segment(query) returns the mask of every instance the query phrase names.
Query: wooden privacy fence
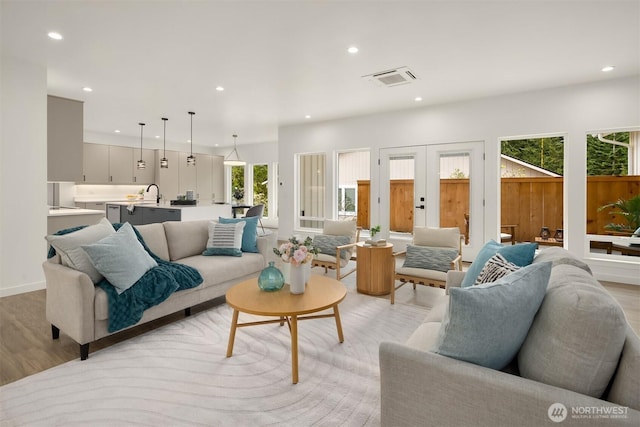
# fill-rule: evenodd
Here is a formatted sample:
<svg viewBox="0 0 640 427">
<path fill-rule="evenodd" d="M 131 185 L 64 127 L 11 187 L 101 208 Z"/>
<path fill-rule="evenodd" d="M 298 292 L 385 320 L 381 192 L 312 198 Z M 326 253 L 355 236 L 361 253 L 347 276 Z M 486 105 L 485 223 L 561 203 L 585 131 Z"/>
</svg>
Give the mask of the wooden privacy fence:
<svg viewBox="0 0 640 427">
<path fill-rule="evenodd" d="M 553 234 L 555 230 L 563 228 L 563 177 L 525 177 L 523 178 L 501 178 L 501 223 L 517 225 L 515 232 L 517 241 L 530 241 L 532 237 L 539 235 L 542 227 L 548 227 Z M 622 222 L 620 217 L 610 214 L 609 209 L 598 211 L 599 207 L 622 198 L 627 199 L 640 193 L 640 176 L 626 176 L 620 177 L 596 176 L 587 178 L 587 234 L 607 234 L 604 225 L 613 222 Z M 464 214 L 469 212 L 469 179 L 440 179 L 440 226 L 445 227 L 459 227 L 462 233 L 465 229 Z M 414 201 L 413 180 L 392 180 L 390 184 L 390 230 L 401 232 L 411 232 L 413 228 L 413 217 Z M 370 186 L 368 180 L 358 180 L 358 191 L 357 221 L 359 226 L 366 229 L 370 228 L 369 218 L 370 210 Z"/>
</svg>

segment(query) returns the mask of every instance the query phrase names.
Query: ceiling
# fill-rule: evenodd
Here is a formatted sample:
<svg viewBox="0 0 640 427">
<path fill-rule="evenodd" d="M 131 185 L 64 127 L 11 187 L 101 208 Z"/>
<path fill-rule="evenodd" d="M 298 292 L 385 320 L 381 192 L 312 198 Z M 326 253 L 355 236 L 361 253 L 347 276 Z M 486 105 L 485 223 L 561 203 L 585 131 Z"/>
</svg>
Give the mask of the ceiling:
<svg viewBox="0 0 640 427">
<path fill-rule="evenodd" d="M 223 147 L 233 143 L 232 134 L 238 133 L 238 144 L 278 141 L 278 126 L 404 109 L 640 74 L 640 1 L 409 1 L 61 1 L 2 1 L 2 53 L 46 65 L 49 94 L 85 101 L 85 132 L 112 134 L 118 128 L 120 135 L 140 138 L 139 122 L 146 122 L 145 137 L 162 136 L 162 117 L 167 117 L 167 141 L 185 143 L 190 137 L 189 111 L 193 111 L 193 137 L 195 145 Z M 419 79 L 410 84 L 391 87 L 379 87 L 361 76 L 403 66 L 409 67 Z M 57 42 L 46 37 L 49 31 L 57 31 L 65 38 Z M 606 74 L 600 70 L 607 65 L 615 65 L 615 70 Z M 346 52 L 351 45 L 359 48 L 357 55 Z M 88 94 L 81 89 L 87 85 L 94 90 Z"/>
</svg>

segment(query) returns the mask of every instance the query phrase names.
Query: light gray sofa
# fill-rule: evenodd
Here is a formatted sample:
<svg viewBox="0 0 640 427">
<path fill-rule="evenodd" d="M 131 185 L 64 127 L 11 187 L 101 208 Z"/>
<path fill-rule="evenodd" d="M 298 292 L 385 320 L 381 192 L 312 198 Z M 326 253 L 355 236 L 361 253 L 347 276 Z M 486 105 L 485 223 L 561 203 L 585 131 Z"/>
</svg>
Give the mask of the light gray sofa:
<svg viewBox="0 0 640 427">
<path fill-rule="evenodd" d="M 508 367 L 499 371 L 447 357 L 429 351 L 436 342 L 441 322 L 448 307 L 449 297 L 445 295 L 405 343 L 382 342 L 379 349 L 381 384 L 381 420 L 383 426 L 495 426 L 586 425 L 593 426 L 640 425 L 640 340 L 628 324 L 619 306 L 597 280 L 592 277 L 588 266 L 561 248 L 548 248 L 539 252 L 533 262 L 551 261 L 553 267 L 545 296 L 518 355 Z M 613 350 L 614 358 L 595 360 L 589 357 L 601 351 L 598 347 L 616 348 L 611 340 L 613 335 L 618 335 L 621 349 Z M 447 289 L 460 286 L 465 272 L 449 271 L 447 279 Z M 535 375 L 524 375 L 533 371 Z"/>
<path fill-rule="evenodd" d="M 243 252 L 242 257 L 224 256 L 202 256 L 208 240 L 208 220 L 156 223 L 136 227 L 150 250 L 163 260 L 176 262 L 196 268 L 203 278 L 203 283 L 194 288 L 175 292 L 160 304 L 147 309 L 138 323 L 133 327 L 184 309 L 187 316 L 192 306 L 223 296 L 231 286 L 243 280 L 257 276 L 273 256 L 272 248 L 276 245 L 271 235 L 262 235 L 257 238 L 258 253 Z M 62 265 L 57 255 L 43 263 L 46 282 L 46 318 L 51 323 L 53 338 L 58 338 L 60 330 L 80 344 L 80 353 L 82 361 L 88 357 L 90 343 L 111 334 L 108 330 L 108 306 L 107 295 L 104 290 L 94 284 L 87 274 Z"/>
</svg>

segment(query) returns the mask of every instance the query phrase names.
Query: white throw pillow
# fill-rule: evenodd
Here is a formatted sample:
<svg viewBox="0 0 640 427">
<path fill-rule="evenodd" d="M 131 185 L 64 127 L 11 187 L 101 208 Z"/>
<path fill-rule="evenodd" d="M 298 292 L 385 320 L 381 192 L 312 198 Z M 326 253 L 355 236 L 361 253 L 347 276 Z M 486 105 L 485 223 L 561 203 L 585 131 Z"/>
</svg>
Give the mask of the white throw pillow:
<svg viewBox="0 0 640 427">
<path fill-rule="evenodd" d="M 46 236 L 46 239 L 61 257 L 62 264 L 79 271 L 86 273 L 90 277 L 94 284 L 102 280 L 103 277 L 94 267 L 86 253 L 80 246 L 94 243 L 116 232 L 111 224 L 106 218 L 102 218 L 97 224 L 89 226 L 74 232 L 62 235 L 52 235 Z"/>
</svg>

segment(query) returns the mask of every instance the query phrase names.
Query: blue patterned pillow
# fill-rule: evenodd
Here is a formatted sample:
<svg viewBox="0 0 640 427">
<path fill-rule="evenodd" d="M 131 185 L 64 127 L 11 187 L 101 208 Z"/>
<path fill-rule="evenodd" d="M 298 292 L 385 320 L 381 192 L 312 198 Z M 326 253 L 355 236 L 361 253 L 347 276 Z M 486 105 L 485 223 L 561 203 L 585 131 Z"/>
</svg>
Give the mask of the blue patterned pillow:
<svg viewBox="0 0 640 427">
<path fill-rule="evenodd" d="M 458 250 L 451 248 L 439 248 L 411 245 L 407 245 L 407 250 L 403 267 L 418 268 L 446 272 L 451 270 L 451 263 L 458 255 Z"/>
<path fill-rule="evenodd" d="M 526 338 L 535 316 L 545 296 L 551 271 L 551 262 L 533 264 L 518 270 L 494 282 L 463 288 L 449 288 L 449 304 L 440 327 L 436 344 L 430 351 L 449 357 L 494 369 L 502 369 L 515 357 Z"/>
<path fill-rule="evenodd" d="M 246 222 L 239 222 L 227 224 L 216 223 L 215 221 L 211 221 L 208 227 L 209 233 L 209 237 L 206 248 L 202 255 L 209 256 L 219 255 L 228 256 L 242 256 L 242 240 L 243 232 Z"/>
<path fill-rule="evenodd" d="M 350 236 L 342 236 L 319 234 L 321 235 L 316 235 L 313 239 L 312 246 L 318 249 L 319 253 L 335 256 L 337 246 L 345 245 L 350 243 Z M 340 257 L 344 259 L 349 259 L 349 252 L 346 248 L 340 251 Z"/>
</svg>

